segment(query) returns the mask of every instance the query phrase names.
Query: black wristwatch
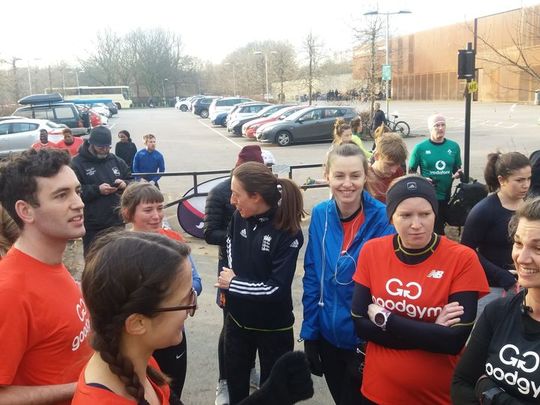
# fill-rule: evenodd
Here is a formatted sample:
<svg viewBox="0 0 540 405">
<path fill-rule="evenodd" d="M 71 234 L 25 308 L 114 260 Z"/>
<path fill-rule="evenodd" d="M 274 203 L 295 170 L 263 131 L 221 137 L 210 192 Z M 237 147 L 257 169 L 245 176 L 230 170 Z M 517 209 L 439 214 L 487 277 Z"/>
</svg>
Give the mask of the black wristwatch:
<svg viewBox="0 0 540 405">
<path fill-rule="evenodd" d="M 498 387 L 493 387 L 483 392 L 482 393 L 480 400 L 480 404 L 483 405 L 492 405 L 495 398 L 504 391 L 502 388 Z"/>
<path fill-rule="evenodd" d="M 390 311 L 384 308 L 383 308 L 378 312 L 376 313 L 374 317 L 374 321 L 375 325 L 381 328 L 382 330 L 386 330 L 386 326 L 388 318 L 391 313 Z"/>
</svg>

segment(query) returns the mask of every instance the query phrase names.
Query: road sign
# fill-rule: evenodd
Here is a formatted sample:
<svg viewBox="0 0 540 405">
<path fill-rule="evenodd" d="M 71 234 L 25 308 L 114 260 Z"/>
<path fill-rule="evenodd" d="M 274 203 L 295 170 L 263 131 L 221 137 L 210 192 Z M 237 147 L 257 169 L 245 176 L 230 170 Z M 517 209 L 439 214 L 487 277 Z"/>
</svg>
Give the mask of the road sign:
<svg viewBox="0 0 540 405">
<path fill-rule="evenodd" d="M 472 80 L 472 81 L 468 83 L 468 89 L 469 93 L 474 93 L 478 91 L 478 83 L 474 80 Z"/>
<path fill-rule="evenodd" d="M 382 67 L 382 80 L 384 81 L 388 81 L 392 80 L 392 74 L 391 65 L 389 64 L 383 64 Z"/>
</svg>

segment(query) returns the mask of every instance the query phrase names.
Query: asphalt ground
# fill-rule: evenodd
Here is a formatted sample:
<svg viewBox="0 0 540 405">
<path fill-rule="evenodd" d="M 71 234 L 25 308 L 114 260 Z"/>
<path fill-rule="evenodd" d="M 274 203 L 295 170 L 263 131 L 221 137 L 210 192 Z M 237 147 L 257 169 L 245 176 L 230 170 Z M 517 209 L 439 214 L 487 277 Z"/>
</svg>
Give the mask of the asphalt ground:
<svg viewBox="0 0 540 405">
<path fill-rule="evenodd" d="M 114 135 L 120 130 L 128 129 L 138 147 L 142 147 L 142 135 L 153 132 L 157 138 L 157 149 L 164 154 L 167 172 L 230 170 L 234 165 L 239 151 L 243 146 L 255 142 L 241 137 L 230 137 L 224 128 L 212 126 L 208 119 L 202 119 L 190 113 L 169 109 L 143 109 L 123 110 L 108 122 Z M 217 368 L 217 342 L 222 323 L 222 313 L 215 303 L 215 284 L 217 271 L 217 247 L 208 245 L 202 240 L 186 235 L 196 264 L 203 281 L 203 291 L 199 300 L 199 308 L 194 318 L 189 318 L 186 324 L 188 348 L 188 372 L 182 400 L 188 405 L 199 405 L 213 404 L 218 373 Z M 540 147 L 540 133 L 537 121 L 540 114 L 540 106 L 505 104 L 474 104 L 472 109 L 471 166 L 471 177 L 482 179 L 487 152 L 498 150 L 503 152 L 519 151 L 527 155 Z M 411 125 L 411 136 L 405 140 L 409 150 L 427 135 L 427 116 L 437 112 L 447 116 L 447 136 L 463 146 L 464 116 L 464 102 L 392 102 L 390 112 L 399 111 L 400 119 L 406 120 Z M 330 143 L 318 143 L 285 147 L 270 145 L 261 146 L 272 152 L 279 164 L 297 165 L 322 163 Z M 192 178 L 188 176 L 163 177 L 159 184 L 169 202 L 179 198 L 193 186 Z M 292 288 L 295 318 L 295 337 L 299 334 L 302 317 L 301 303 L 304 247 L 301 251 Z M 333 403 L 323 378 L 313 377 L 315 384 L 315 396 L 305 404 L 324 405 Z M 80 243 L 70 244 L 66 257 L 69 266 L 77 279 L 82 269 Z M 327 188 L 304 191 L 305 209 L 309 213 L 314 205 L 328 197 Z M 321 168 L 296 170 L 292 178 L 301 185 L 307 177 L 321 178 Z M 181 230 L 176 219 L 176 205 L 166 210 L 167 219 L 175 230 Z M 302 225 L 306 236 L 309 223 L 309 215 Z M 359 111 L 367 109 L 367 104 L 356 104 Z M 217 176 L 201 176 L 202 181 Z M 296 343 L 297 349 L 302 349 L 302 344 Z"/>
</svg>

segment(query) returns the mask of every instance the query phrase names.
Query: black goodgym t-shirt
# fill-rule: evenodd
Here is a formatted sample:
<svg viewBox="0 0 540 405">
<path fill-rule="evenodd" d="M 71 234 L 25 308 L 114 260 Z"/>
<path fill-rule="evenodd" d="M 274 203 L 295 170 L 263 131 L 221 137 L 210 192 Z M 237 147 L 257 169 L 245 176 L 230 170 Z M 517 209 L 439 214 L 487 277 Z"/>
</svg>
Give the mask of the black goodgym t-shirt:
<svg viewBox="0 0 540 405">
<path fill-rule="evenodd" d="M 480 334 L 485 336 L 478 336 L 483 338 L 489 345 L 485 366 L 485 373 L 511 396 L 526 403 L 540 403 L 540 323 L 521 313 L 521 307 L 523 300 L 523 291 L 512 298 L 498 300 L 487 306 L 485 312 L 484 322 L 478 324 Z"/>
</svg>

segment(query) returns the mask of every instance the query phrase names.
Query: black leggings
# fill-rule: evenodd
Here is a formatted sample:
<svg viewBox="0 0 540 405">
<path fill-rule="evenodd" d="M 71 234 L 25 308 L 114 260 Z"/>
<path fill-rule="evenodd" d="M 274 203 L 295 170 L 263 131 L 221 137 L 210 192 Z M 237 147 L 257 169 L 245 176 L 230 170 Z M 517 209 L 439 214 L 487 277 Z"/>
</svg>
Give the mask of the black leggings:
<svg viewBox="0 0 540 405">
<path fill-rule="evenodd" d="M 268 377 L 275 362 L 284 354 L 293 350 L 294 346 L 293 328 L 282 331 L 259 331 L 249 330 L 239 327 L 229 314 L 225 321 L 225 363 L 229 393 L 230 405 L 236 404 L 249 395 L 250 383 L 250 373 L 257 351 L 259 356 L 260 366 L 260 384 L 262 385 Z"/>
<path fill-rule="evenodd" d="M 363 397 L 360 391 L 362 380 L 362 375 L 359 371 L 362 360 L 354 350 L 341 349 L 334 346 L 324 339 L 320 337 L 319 342 L 320 354 L 324 376 L 334 401 L 338 405 L 350 405 L 362 403 Z"/>
<path fill-rule="evenodd" d="M 172 378 L 171 386 L 171 391 L 175 393 L 180 400 L 186 376 L 187 366 L 187 342 L 185 332 L 184 330 L 182 342 L 177 345 L 162 349 L 155 350 L 153 354 L 162 372 Z"/>
</svg>

